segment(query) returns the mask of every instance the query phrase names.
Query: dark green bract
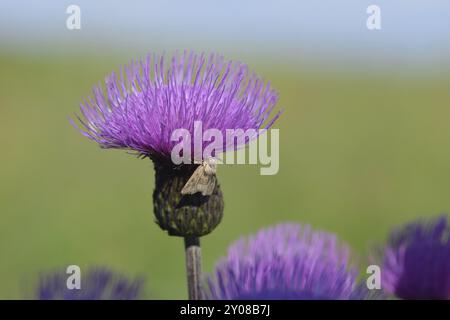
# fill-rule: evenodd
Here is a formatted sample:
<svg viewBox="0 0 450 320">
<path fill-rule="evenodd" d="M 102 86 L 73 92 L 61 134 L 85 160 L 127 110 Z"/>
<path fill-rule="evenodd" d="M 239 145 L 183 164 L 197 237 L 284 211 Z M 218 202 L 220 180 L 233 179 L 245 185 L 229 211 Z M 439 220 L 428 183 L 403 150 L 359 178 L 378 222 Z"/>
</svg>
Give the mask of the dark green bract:
<svg viewBox="0 0 450 320">
<path fill-rule="evenodd" d="M 222 219 L 224 207 L 223 195 L 218 182 L 211 196 L 203 196 L 199 193 L 192 195 L 182 195 L 181 190 L 197 167 L 197 165 L 184 165 L 178 169 L 168 165 L 155 164 L 155 189 L 153 194 L 154 212 L 157 224 L 170 235 L 184 237 L 200 237 L 210 233 L 215 229 Z"/>
</svg>

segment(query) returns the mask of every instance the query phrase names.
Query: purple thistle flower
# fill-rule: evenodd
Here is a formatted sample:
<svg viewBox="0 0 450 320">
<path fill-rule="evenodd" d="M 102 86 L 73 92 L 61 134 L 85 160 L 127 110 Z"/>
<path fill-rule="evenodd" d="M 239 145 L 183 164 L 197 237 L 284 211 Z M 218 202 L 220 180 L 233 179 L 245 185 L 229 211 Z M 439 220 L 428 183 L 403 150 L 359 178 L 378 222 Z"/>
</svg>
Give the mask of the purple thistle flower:
<svg viewBox="0 0 450 320">
<path fill-rule="evenodd" d="M 200 298 L 199 268 L 190 268 L 194 264 L 199 264 L 200 258 L 199 238 L 213 231 L 222 219 L 224 206 L 223 195 L 215 174 L 215 167 L 207 172 L 198 171 L 199 161 L 211 156 L 216 157 L 219 153 L 239 149 L 270 127 L 281 113 L 272 114 L 278 98 L 274 90 L 259 77 L 249 71 L 245 64 L 225 60 L 222 56 L 212 54 L 208 56 L 186 51 L 182 54 L 175 54 L 166 60 L 164 56 L 148 55 L 143 61 L 133 62 L 121 69 L 120 78 L 113 72 L 105 81 L 105 91 L 100 85 L 94 88 L 92 97 L 80 105 L 81 115 L 77 117 L 81 125 L 80 131 L 89 138 L 95 141 L 103 148 L 129 149 L 141 157 L 148 157 L 153 160 L 155 171 L 155 189 L 153 193 L 154 214 L 159 227 L 170 235 L 184 237 L 187 260 L 190 298 L 196 299 Z M 196 172 L 207 176 L 207 183 L 202 180 L 204 192 L 196 192 L 200 183 L 197 177 L 197 185 L 188 192 L 183 192 L 185 185 Z M 181 142 L 183 146 L 177 154 L 182 158 L 183 166 L 172 158 Z M 211 152 L 204 155 L 204 151 Z"/>
<path fill-rule="evenodd" d="M 236 62 L 227 61 L 219 55 L 211 54 L 208 59 L 204 54 L 199 55 L 186 51 L 182 54 L 174 54 L 168 63 L 163 55 L 159 56 L 149 55 L 143 61 L 133 62 L 122 69 L 119 78 L 114 72 L 105 80 L 106 90 L 102 90 L 101 85 L 93 89 L 93 97 L 81 104 L 80 109 L 83 117 L 77 117 L 82 124 L 80 131 L 86 136 L 95 141 L 103 148 L 114 148 L 131 150 L 142 156 L 147 156 L 155 160 L 170 159 L 171 151 L 178 141 L 171 141 L 172 132 L 176 129 L 185 128 L 194 136 L 194 121 L 202 121 L 203 130 L 214 129 L 220 130 L 225 138 L 225 129 L 250 129 L 269 128 L 281 113 L 271 116 L 278 98 L 276 93 L 255 74 L 250 74 L 246 65 Z M 224 141 L 221 152 L 235 149 Z M 204 142 L 203 148 L 210 143 Z"/>
<path fill-rule="evenodd" d="M 209 298 L 231 300 L 247 299 L 299 299 L 303 300 L 318 299 L 353 299 L 364 298 L 365 292 L 356 280 L 357 274 L 356 270 L 350 266 L 349 248 L 345 245 L 339 243 L 335 235 L 329 233 L 314 231 L 308 226 L 303 227 L 295 224 L 281 224 L 274 227 L 261 230 L 257 234 L 246 239 L 241 239 L 230 246 L 228 250 L 228 256 L 217 265 L 214 276 L 208 278 L 209 290 Z"/>
<path fill-rule="evenodd" d="M 81 275 L 81 289 L 67 289 L 67 280 L 68 276 L 64 271 L 59 271 L 42 276 L 39 281 L 36 294 L 38 300 L 132 300 L 139 299 L 142 293 L 143 280 L 139 278 L 131 280 L 121 275 L 104 268 L 94 268 L 87 271 Z"/>
<path fill-rule="evenodd" d="M 450 225 L 446 216 L 442 216 L 437 219 L 428 223 L 420 220 L 409 224 L 393 232 L 384 251 L 382 274 L 382 284 L 386 291 L 394 294 L 398 297 L 404 299 L 450 299 Z"/>
</svg>

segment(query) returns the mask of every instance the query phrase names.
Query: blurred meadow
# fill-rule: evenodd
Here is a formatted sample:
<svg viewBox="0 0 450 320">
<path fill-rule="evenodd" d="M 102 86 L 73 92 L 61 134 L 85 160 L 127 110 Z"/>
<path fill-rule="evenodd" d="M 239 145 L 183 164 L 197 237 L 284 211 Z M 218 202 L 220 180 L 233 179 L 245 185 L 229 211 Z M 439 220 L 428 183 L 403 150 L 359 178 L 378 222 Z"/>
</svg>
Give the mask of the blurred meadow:
<svg viewBox="0 0 450 320">
<path fill-rule="evenodd" d="M 225 213 L 223 221 L 215 231 L 202 239 L 204 271 L 209 272 L 231 242 L 260 228 L 286 221 L 298 222 L 335 233 L 355 250 L 364 266 L 364 257 L 372 246 L 383 241 L 391 228 L 411 219 L 450 212 L 450 74 L 448 65 L 438 66 L 435 71 L 399 71 L 394 65 L 382 68 L 347 67 L 343 64 L 311 64 L 294 54 L 290 64 L 275 55 L 258 55 L 237 50 L 230 56 L 244 61 L 273 85 L 280 95 L 278 106 L 285 111 L 274 127 L 280 129 L 280 172 L 273 176 L 260 176 L 258 166 L 220 166 L 218 175 L 225 197 Z M 169 237 L 155 224 L 152 211 L 153 169 L 151 161 L 138 159 L 122 151 L 101 149 L 71 126 L 68 119 L 78 111 L 78 105 L 105 76 L 131 60 L 144 56 L 149 50 L 164 51 L 164 45 L 103 55 L 93 50 L 79 50 L 68 54 L 28 51 L 23 49 L 7 50 L 3 41 L 0 59 L 0 299 L 33 298 L 31 293 L 41 272 L 72 264 L 83 266 L 106 266 L 129 275 L 143 275 L 146 279 L 146 299 L 182 299 L 187 298 L 183 246 L 181 238 Z"/>
</svg>

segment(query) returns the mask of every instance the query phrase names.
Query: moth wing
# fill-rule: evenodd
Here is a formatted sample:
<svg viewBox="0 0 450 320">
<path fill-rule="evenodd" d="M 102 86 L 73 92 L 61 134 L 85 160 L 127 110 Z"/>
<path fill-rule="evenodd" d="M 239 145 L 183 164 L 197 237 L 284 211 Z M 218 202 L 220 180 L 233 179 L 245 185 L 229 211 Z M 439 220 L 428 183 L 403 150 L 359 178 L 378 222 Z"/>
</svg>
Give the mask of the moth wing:
<svg viewBox="0 0 450 320">
<path fill-rule="evenodd" d="M 205 174 L 205 179 L 201 179 L 203 180 L 202 182 L 204 183 L 199 183 L 198 185 L 200 190 L 199 190 L 202 194 L 204 196 L 208 196 L 212 194 L 214 190 L 216 183 L 216 178 L 215 174 Z"/>
<path fill-rule="evenodd" d="M 197 167 L 197 168 L 191 176 L 183 187 L 181 191 L 181 194 L 185 195 L 186 194 L 193 194 L 197 192 L 197 187 L 196 187 L 202 174 L 203 169 L 204 170 L 202 165 L 201 165 Z"/>
<path fill-rule="evenodd" d="M 201 192 L 203 196 L 207 196 L 212 194 L 214 190 L 216 182 L 216 178 L 214 174 L 206 174 L 204 165 L 200 165 L 194 172 L 181 190 L 181 194 L 185 195 L 188 194 L 192 195 L 198 192 Z"/>
</svg>

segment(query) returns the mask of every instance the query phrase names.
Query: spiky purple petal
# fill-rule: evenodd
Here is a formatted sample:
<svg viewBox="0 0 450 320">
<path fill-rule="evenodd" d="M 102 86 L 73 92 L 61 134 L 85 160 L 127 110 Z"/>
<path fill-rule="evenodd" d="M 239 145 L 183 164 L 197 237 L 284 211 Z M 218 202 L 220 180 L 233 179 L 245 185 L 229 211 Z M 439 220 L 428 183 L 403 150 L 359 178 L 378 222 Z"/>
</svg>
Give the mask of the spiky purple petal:
<svg viewBox="0 0 450 320">
<path fill-rule="evenodd" d="M 67 282 L 69 275 L 62 271 L 53 272 L 42 276 L 39 281 L 36 294 L 38 300 L 132 300 L 139 299 L 142 293 L 143 286 L 143 280 L 138 278 L 131 280 L 122 275 L 113 272 L 104 268 L 94 268 L 81 273 L 81 289 L 68 289 Z"/>
<path fill-rule="evenodd" d="M 435 220 L 426 222 L 421 220 L 411 223 L 393 232 L 384 251 L 384 255 L 382 273 L 382 284 L 386 291 L 390 292 L 403 299 L 450 299 L 450 224 L 446 216 L 442 216 Z"/>
<path fill-rule="evenodd" d="M 194 134 L 194 121 L 202 121 L 203 130 L 214 129 L 220 130 L 225 137 L 225 129 L 250 129 L 269 128 L 278 117 L 280 112 L 273 116 L 272 112 L 278 98 L 274 90 L 255 74 L 251 74 L 245 64 L 228 61 L 216 54 L 206 55 L 186 51 L 182 54 L 175 54 L 167 61 L 164 55 L 148 55 L 143 61 L 133 62 L 121 69 L 120 77 L 113 72 L 105 81 L 106 91 L 99 86 L 94 88 L 92 97 L 80 105 L 81 116 L 77 116 L 82 134 L 97 142 L 102 148 L 115 148 L 132 150 L 142 156 L 148 156 L 152 158 L 170 159 L 171 149 L 178 143 L 170 140 L 173 130 L 183 128 Z M 227 144 L 224 138 L 222 147 L 218 152 L 228 151 L 238 146 Z M 210 142 L 202 142 L 204 148 Z"/>
<path fill-rule="evenodd" d="M 216 267 L 214 275 L 209 278 L 209 297 L 213 299 L 349 299 L 363 298 L 363 294 L 356 280 L 357 272 L 350 264 L 349 248 L 345 245 L 339 243 L 335 235 L 324 232 L 314 231 L 308 226 L 302 226 L 294 224 L 281 224 L 274 227 L 259 231 L 256 235 L 237 241 L 229 247 L 228 254 Z"/>
</svg>

